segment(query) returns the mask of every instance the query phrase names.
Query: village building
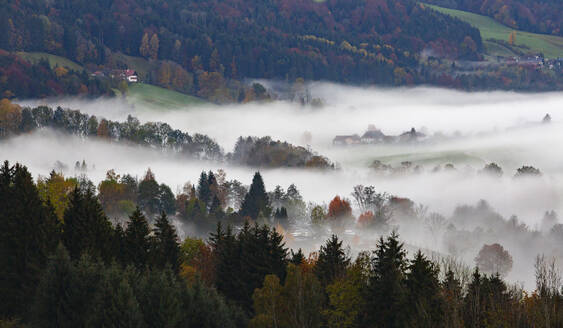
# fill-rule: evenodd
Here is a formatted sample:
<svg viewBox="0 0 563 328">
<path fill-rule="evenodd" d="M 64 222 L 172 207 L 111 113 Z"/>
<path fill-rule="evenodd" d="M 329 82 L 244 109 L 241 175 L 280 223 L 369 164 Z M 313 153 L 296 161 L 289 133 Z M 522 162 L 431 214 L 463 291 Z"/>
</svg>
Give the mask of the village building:
<svg viewBox="0 0 563 328">
<path fill-rule="evenodd" d="M 336 136 L 333 140 L 333 145 L 345 145 L 360 144 L 361 142 L 361 138 L 356 134 L 354 135 L 348 135 Z"/>
</svg>

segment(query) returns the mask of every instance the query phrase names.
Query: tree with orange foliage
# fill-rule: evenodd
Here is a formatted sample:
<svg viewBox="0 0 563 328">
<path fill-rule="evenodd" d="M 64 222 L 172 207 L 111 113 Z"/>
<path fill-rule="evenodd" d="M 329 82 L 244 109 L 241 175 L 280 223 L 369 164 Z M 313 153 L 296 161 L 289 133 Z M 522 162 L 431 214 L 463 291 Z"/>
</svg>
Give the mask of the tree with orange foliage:
<svg viewBox="0 0 563 328">
<path fill-rule="evenodd" d="M 352 211 L 349 200 L 344 199 L 340 198 L 340 196 L 337 196 L 329 203 L 328 218 L 334 219 L 338 219 L 351 218 L 352 216 Z"/>
</svg>

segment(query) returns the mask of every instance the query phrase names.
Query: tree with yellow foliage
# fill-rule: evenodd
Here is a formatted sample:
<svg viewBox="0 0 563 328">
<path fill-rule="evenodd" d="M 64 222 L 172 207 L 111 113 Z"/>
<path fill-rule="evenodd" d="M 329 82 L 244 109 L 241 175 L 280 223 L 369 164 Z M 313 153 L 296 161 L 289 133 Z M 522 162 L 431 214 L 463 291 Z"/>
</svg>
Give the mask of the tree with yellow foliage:
<svg viewBox="0 0 563 328">
<path fill-rule="evenodd" d="M 57 66 L 54 71 L 57 78 L 60 78 L 65 76 L 66 74 L 67 76 L 68 71 L 67 69 L 61 66 Z"/>
<path fill-rule="evenodd" d="M 144 33 L 143 38 L 142 36 L 141 44 L 139 49 L 140 53 L 143 57 L 149 57 L 150 55 L 150 49 L 149 42 L 149 38 L 147 33 Z"/>
<path fill-rule="evenodd" d="M 158 34 L 153 34 L 153 35 L 150 40 L 149 48 L 150 50 L 149 57 L 154 60 L 156 60 L 158 57 L 159 45 L 159 39 L 157 35 Z"/>
<path fill-rule="evenodd" d="M 69 196 L 74 189 L 78 184 L 77 180 L 73 178 L 65 178 L 63 174 L 52 171 L 48 178 L 42 177 L 38 177 L 37 186 L 40 197 L 43 201 L 49 200 L 53 206 L 57 217 L 62 222 L 65 210 L 70 202 Z"/>
<path fill-rule="evenodd" d="M 13 104 L 10 100 L 6 99 L 2 99 L 0 102 L 0 138 L 16 133 L 20 124 L 22 120 L 22 113 L 21 108 L 18 104 Z"/>
</svg>

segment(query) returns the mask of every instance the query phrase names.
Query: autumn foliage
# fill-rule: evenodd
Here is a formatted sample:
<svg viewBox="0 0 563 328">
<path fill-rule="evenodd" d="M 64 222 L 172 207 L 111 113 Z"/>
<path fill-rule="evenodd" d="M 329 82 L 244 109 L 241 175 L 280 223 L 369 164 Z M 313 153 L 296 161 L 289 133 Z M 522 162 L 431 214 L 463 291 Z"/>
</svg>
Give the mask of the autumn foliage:
<svg viewBox="0 0 563 328">
<path fill-rule="evenodd" d="M 339 219 L 348 218 L 352 217 L 352 211 L 350 203 L 348 200 L 340 198 L 340 196 L 335 196 L 329 205 L 328 217 L 332 219 Z"/>
</svg>

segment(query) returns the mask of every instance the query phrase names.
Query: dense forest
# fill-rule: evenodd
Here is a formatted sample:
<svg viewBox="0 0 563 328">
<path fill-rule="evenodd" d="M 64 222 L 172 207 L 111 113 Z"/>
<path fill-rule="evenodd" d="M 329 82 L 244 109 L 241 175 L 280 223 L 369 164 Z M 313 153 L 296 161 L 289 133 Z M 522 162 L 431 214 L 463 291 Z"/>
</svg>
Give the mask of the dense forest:
<svg viewBox="0 0 563 328">
<path fill-rule="evenodd" d="M 43 51 L 63 56 L 81 63 L 105 64 L 108 59 L 108 50 L 146 58 L 172 60 L 193 71 L 217 72 L 227 77 L 289 78 L 324 79 L 339 81 L 393 82 L 395 68 L 412 69 L 416 62 L 415 54 L 429 45 L 453 58 L 476 59 L 482 47 L 479 31 L 460 21 L 425 8 L 412 0 L 390 1 L 330 1 L 324 2 L 292 1 L 165 1 L 139 0 L 135 1 L 77 1 L 37 2 L 33 1 L 3 2 L 2 22 L 4 32 L 0 41 L 0 48 L 10 50 Z"/>
<path fill-rule="evenodd" d="M 16 1 L 1 0 L 0 4 L 4 10 L 0 13 L 0 48 L 9 51 L 43 52 L 61 56 L 81 64 L 91 72 L 128 68 L 134 58 L 145 58 L 141 65 L 137 59 L 135 66 L 143 81 L 194 95 L 216 102 L 239 102 L 264 98 L 243 82 L 250 78 L 276 79 L 293 83 L 296 79 L 336 81 L 346 83 L 395 85 L 429 84 L 473 90 L 496 88 L 515 89 L 553 90 L 561 87 L 562 79 L 532 67 L 503 67 L 462 74 L 421 60 L 422 53 L 449 60 L 481 60 L 484 49 L 479 30 L 453 17 L 439 13 L 413 0 L 395 0 L 265 1 L 162 1 L 146 0 L 124 1 L 70 1 L 40 2 L 28 0 Z M 2 92 L 12 91 L 7 96 L 27 97 L 25 92 L 3 88 Z M 38 75 L 32 77 L 45 85 L 54 80 Z M 558 21 L 537 17 L 537 21 L 550 26 Z M 89 87 L 83 77 L 82 84 L 87 85 L 89 94 L 95 95 L 101 91 Z M 33 94 L 37 97 L 54 94 L 44 92 Z M 67 94 L 76 94 L 74 87 Z"/>
<path fill-rule="evenodd" d="M 456 265 L 443 266 L 420 251 L 410 253 L 395 232 L 382 236 L 373 249 L 359 252 L 354 258 L 339 236 L 331 235 L 317 251 L 306 257 L 302 250 L 287 249 L 283 235 L 277 229 L 251 222 L 262 216 L 284 216 L 281 210 L 271 211 L 276 204 L 276 193 L 284 195 L 279 201 L 300 202 L 295 185 L 282 192 L 266 193 L 261 175 L 256 174 L 238 212 L 248 218 L 242 224 L 224 218 L 205 239 L 188 236 L 180 240 L 176 226 L 170 219 L 174 212 L 162 207 L 152 209 L 146 204 L 134 208 L 125 220 L 111 222 L 101 202 L 107 202 L 106 182 L 100 183 L 98 195 L 91 182 L 84 177 L 68 190 L 66 206 L 59 213 L 51 200 L 53 188 L 45 195 L 45 181 L 35 182 L 26 167 L 5 162 L 0 169 L 0 260 L 2 300 L 0 310 L 1 325 L 8 327 L 130 327 L 504 327 L 559 327 L 563 322 L 561 279 L 551 261 L 540 255 L 536 260 L 536 288 L 531 294 L 503 280 L 504 268 L 513 264 L 510 256 L 499 244 L 485 245 L 476 259 L 477 267 L 468 275 L 463 275 Z M 217 180 L 212 173 L 202 173 L 198 188 L 191 188 L 192 198 L 202 202 L 206 213 L 212 209 L 201 199 L 218 198 Z M 348 216 L 350 203 L 337 197 L 332 201 L 326 219 L 336 221 Z M 138 187 L 139 204 L 144 204 L 146 189 L 159 189 L 150 170 Z M 115 175 L 108 174 L 108 181 L 116 180 Z M 362 189 L 357 194 L 374 194 Z M 49 179 L 58 180 L 54 173 Z"/>
<path fill-rule="evenodd" d="M 563 20 L 562 16 L 563 8 L 563 2 L 556 0 L 493 0 L 489 1 L 477 0 L 428 0 L 427 2 L 450 8 L 473 12 L 479 14 L 491 17 L 503 24 L 513 28 L 533 32 L 563 36 Z"/>
</svg>

